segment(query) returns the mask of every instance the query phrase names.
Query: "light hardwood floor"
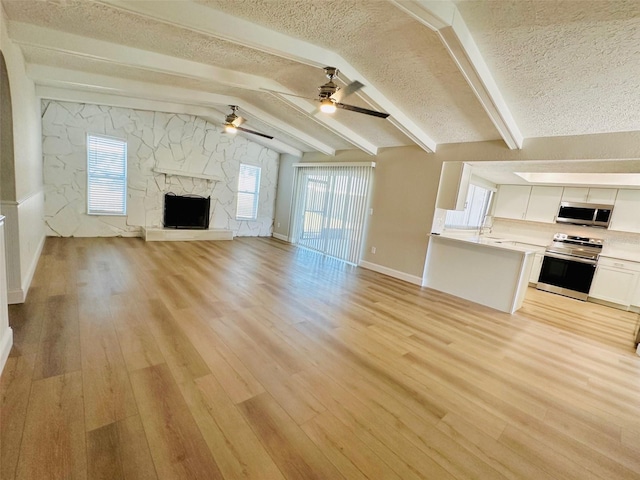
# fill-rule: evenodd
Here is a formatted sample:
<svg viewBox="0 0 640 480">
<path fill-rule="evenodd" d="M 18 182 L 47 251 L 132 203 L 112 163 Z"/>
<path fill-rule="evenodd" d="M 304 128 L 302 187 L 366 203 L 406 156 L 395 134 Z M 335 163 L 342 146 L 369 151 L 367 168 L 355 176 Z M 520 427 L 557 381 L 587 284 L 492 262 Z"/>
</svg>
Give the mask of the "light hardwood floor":
<svg viewBox="0 0 640 480">
<path fill-rule="evenodd" d="M 46 243 L 27 302 L 9 309 L 16 342 L 1 379 L 0 475 L 2 479 L 258 479 L 538 479 L 640 479 L 640 359 L 632 348 L 637 315 L 529 289 L 524 307 L 513 316 L 364 270 L 270 239 L 236 239 L 231 242 L 145 243 L 139 239 L 49 239 Z"/>
</svg>

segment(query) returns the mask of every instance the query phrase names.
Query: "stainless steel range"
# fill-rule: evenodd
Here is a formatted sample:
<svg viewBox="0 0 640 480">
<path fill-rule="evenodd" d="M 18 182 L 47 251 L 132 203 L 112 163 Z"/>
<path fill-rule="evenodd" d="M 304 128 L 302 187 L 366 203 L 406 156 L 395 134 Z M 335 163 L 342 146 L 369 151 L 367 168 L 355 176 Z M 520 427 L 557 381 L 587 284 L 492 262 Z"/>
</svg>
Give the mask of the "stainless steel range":
<svg viewBox="0 0 640 480">
<path fill-rule="evenodd" d="M 551 244 L 546 249 L 537 286 L 538 289 L 567 296 L 581 300 L 587 300 L 592 281 L 594 276 L 598 258 L 602 250 L 604 240 L 600 239 L 568 235 L 563 233 L 556 233 Z"/>
</svg>

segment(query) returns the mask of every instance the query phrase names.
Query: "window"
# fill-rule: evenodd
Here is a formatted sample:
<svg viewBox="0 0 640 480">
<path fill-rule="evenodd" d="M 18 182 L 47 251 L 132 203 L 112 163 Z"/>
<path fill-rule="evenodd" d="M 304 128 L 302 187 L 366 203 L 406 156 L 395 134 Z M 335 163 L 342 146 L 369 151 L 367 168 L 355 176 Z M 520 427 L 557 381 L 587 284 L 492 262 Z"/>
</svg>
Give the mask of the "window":
<svg viewBox="0 0 640 480">
<path fill-rule="evenodd" d="M 369 192 L 369 186 L 373 171 L 373 164 L 364 162 L 361 166 L 349 165 L 313 165 L 297 164 L 296 167 L 291 239 L 293 243 L 303 247 L 315 250 L 355 265 L 359 262 L 364 233 L 365 217 Z"/>
<path fill-rule="evenodd" d="M 97 215 L 126 215 L 127 157 L 127 142 L 118 139 L 100 136 L 87 135 L 87 148 L 88 180 L 87 185 L 88 207 L 88 214 Z"/>
<path fill-rule="evenodd" d="M 470 229 L 478 229 L 482 226 L 489 207 L 492 194 L 491 190 L 476 185 L 470 184 L 467 198 L 467 202 L 463 211 L 447 211 L 445 223 L 445 228 Z"/>
<path fill-rule="evenodd" d="M 239 172 L 237 209 L 236 216 L 237 220 L 256 220 L 258 211 L 258 201 L 260 181 L 261 168 L 256 166 L 241 164 Z"/>
</svg>

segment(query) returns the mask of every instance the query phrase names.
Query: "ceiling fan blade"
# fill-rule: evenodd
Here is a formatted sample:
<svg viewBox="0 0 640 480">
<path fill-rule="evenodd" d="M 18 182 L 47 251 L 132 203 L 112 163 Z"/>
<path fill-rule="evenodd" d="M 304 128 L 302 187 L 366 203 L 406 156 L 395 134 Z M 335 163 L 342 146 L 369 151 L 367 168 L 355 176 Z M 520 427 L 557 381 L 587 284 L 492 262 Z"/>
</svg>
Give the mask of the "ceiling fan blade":
<svg viewBox="0 0 640 480">
<path fill-rule="evenodd" d="M 363 108 L 351 105 L 344 104 L 336 102 L 335 105 L 338 108 L 359 113 L 361 113 L 381 118 L 386 118 L 390 116 L 390 114 L 376 111 Z"/>
<path fill-rule="evenodd" d="M 272 139 L 275 137 L 271 136 L 252 130 L 241 127 L 236 127 L 236 129 L 243 132 L 252 134 L 260 136 L 271 140 Z"/>
<path fill-rule="evenodd" d="M 339 90 L 329 97 L 337 102 L 341 102 L 342 99 L 354 93 L 364 87 L 364 84 L 358 81 L 354 81 L 345 87 Z"/>
</svg>

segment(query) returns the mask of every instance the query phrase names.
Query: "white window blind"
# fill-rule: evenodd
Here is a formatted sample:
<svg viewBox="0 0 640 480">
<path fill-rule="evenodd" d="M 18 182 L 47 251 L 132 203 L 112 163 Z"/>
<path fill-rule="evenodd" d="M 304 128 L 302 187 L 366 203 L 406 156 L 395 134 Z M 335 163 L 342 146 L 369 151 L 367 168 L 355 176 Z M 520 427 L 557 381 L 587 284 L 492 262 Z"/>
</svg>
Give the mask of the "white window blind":
<svg viewBox="0 0 640 480">
<path fill-rule="evenodd" d="M 240 220 L 253 220 L 257 219 L 261 168 L 256 166 L 251 165 L 241 164 L 239 172 L 237 209 L 236 214 L 236 218 Z"/>
<path fill-rule="evenodd" d="M 357 264 L 360 258 L 361 247 L 364 231 L 365 216 L 368 199 L 370 179 L 372 175 L 372 163 L 362 166 L 325 166 L 298 164 L 296 170 L 292 224 L 292 242 L 353 264 Z"/>
<path fill-rule="evenodd" d="M 88 180 L 87 185 L 88 207 L 88 213 L 95 215 L 126 215 L 127 157 L 127 142 L 120 140 L 103 136 L 87 135 L 87 164 Z"/>
<path fill-rule="evenodd" d="M 492 194 L 491 190 L 472 184 L 469 187 L 465 209 L 462 211 L 447 211 L 445 223 L 445 228 L 470 229 L 478 229 L 482 226 L 489 207 Z"/>
</svg>

